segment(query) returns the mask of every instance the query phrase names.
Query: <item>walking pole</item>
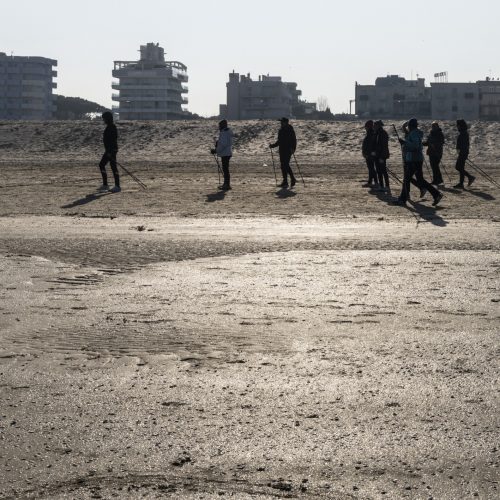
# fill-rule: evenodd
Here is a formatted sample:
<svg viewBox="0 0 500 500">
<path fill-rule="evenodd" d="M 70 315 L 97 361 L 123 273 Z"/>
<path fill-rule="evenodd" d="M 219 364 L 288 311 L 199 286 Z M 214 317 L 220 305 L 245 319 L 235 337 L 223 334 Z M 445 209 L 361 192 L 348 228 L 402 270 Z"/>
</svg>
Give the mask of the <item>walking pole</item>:
<svg viewBox="0 0 500 500">
<path fill-rule="evenodd" d="M 293 156 L 299 173 L 302 179 L 302 180 L 305 187 L 305 182 L 301 172 L 300 167 L 298 163 L 294 152 L 293 155 Z"/>
<path fill-rule="evenodd" d="M 141 181 L 132 173 L 128 170 L 121 164 L 117 161 L 116 164 L 134 180 L 142 189 L 146 190 L 147 188 L 147 186 Z"/>
<path fill-rule="evenodd" d="M 276 186 L 278 185 L 277 182 L 277 178 L 275 165 L 273 149 L 271 148 L 270 148 L 272 159 L 273 169 L 275 178 L 275 182 Z"/>
<path fill-rule="evenodd" d="M 386 169 L 389 175 L 392 178 L 401 184 L 403 184 L 403 183 L 396 174 L 392 171 L 386 166 Z"/>
<path fill-rule="evenodd" d="M 426 158 L 424 154 L 424 162 L 425 164 L 430 177 L 432 178 L 430 179 L 433 179 L 433 175 L 431 171 Z"/>
<path fill-rule="evenodd" d="M 496 187 L 500 187 L 500 184 L 481 168 L 473 162 L 471 160 L 467 159 L 467 163 L 479 173 L 486 179 Z"/>
<path fill-rule="evenodd" d="M 400 145 L 401 152 L 403 164 L 403 168 L 405 169 L 405 165 L 406 163 L 405 161 L 403 147 L 399 141 L 400 141 L 400 137 L 396 127 L 393 123 L 393 128 L 398 140 L 398 142 Z M 407 192 L 404 182 L 402 182 L 400 181 L 406 191 L 406 197 L 408 200 L 410 192 Z"/>
<path fill-rule="evenodd" d="M 451 185 L 452 182 L 451 178 L 450 176 L 445 166 L 444 167 L 444 163 L 441 163 L 441 165 L 447 176 Z"/>
<path fill-rule="evenodd" d="M 221 183 L 220 175 L 221 173 L 221 168 L 216 154 L 213 154 L 215 161 L 217 165 L 218 171 L 218 180 L 219 186 Z"/>
</svg>

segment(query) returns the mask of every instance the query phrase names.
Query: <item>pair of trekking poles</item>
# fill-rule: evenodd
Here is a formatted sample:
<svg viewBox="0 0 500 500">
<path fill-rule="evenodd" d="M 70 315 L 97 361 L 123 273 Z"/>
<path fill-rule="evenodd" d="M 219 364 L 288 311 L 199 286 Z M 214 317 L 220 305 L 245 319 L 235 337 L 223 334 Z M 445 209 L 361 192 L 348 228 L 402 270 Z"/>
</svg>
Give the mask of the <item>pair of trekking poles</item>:
<svg viewBox="0 0 500 500">
<path fill-rule="evenodd" d="M 221 173 L 222 169 L 220 163 L 216 154 L 214 152 L 213 156 L 217 165 L 218 173 L 218 179 L 220 185 L 221 177 Z M 272 148 L 270 148 L 273 168 L 276 186 L 278 186 L 278 185 L 274 155 Z M 296 166 L 301 178 L 304 185 L 305 187 L 305 182 L 298 162 L 294 153 L 293 152 L 293 157 L 295 161 Z"/>
<path fill-rule="evenodd" d="M 500 183 L 499 183 L 492 177 L 474 162 L 471 160 L 467 158 L 466 163 L 472 168 L 480 175 L 484 178 L 494 186 L 498 188 L 500 188 Z M 448 147 L 447 149 L 450 153 L 451 155 L 452 151 L 451 148 Z"/>
</svg>

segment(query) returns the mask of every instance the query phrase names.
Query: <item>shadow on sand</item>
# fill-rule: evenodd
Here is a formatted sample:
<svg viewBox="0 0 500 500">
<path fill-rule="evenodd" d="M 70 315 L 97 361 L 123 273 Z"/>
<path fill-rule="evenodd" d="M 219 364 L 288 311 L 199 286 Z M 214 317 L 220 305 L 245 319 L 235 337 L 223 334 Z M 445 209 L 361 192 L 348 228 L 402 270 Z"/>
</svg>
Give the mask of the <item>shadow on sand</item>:
<svg viewBox="0 0 500 500">
<path fill-rule="evenodd" d="M 221 190 L 214 193 L 207 194 L 206 197 L 206 202 L 211 203 L 224 200 L 224 199 L 226 195 L 226 191 Z"/>
<path fill-rule="evenodd" d="M 290 190 L 287 188 L 280 188 L 275 194 L 277 198 L 284 199 L 296 196 L 296 194 L 295 192 Z"/>
<path fill-rule="evenodd" d="M 421 203 L 410 200 L 405 208 L 415 216 L 423 220 L 416 223 L 423 222 L 429 222 L 438 227 L 444 227 L 448 225 L 448 222 L 441 217 L 437 212 L 443 208 L 441 207 L 435 207 L 421 204 Z M 369 193 L 376 196 L 381 201 L 391 206 L 395 199 L 391 194 L 374 190 L 370 190 Z"/>
<path fill-rule="evenodd" d="M 97 200 L 105 196 L 113 194 L 114 193 L 108 192 L 105 192 L 101 193 L 94 193 L 86 195 L 85 197 L 74 201 L 66 205 L 64 205 L 60 208 L 66 209 L 73 208 L 79 206 L 85 205 L 92 202 Z"/>
</svg>

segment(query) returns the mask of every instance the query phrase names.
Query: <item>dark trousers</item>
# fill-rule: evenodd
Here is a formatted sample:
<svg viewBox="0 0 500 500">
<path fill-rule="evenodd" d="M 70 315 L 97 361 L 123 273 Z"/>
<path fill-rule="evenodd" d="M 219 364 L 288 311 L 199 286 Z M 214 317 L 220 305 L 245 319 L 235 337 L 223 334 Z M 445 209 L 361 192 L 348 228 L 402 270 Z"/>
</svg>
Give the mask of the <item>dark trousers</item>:
<svg viewBox="0 0 500 500">
<path fill-rule="evenodd" d="M 284 152 L 280 152 L 280 162 L 283 179 L 284 182 L 288 182 L 288 176 L 289 174 L 291 180 L 295 180 L 295 177 L 291 168 L 290 163 L 292 155 L 292 153 Z"/>
<path fill-rule="evenodd" d="M 410 185 L 414 176 L 415 176 L 415 180 L 414 184 L 420 189 L 425 189 L 435 198 L 439 195 L 439 191 L 423 178 L 423 161 L 419 161 L 417 162 L 406 162 L 404 168 L 404 174 L 403 185 L 399 200 L 405 203 L 408 199 L 410 190 Z"/>
<path fill-rule="evenodd" d="M 224 179 L 224 185 L 229 186 L 230 186 L 230 178 L 229 165 L 231 157 L 232 156 L 224 156 L 226 157 L 221 157 L 222 167 Z"/>
<path fill-rule="evenodd" d="M 387 170 L 387 163 L 386 165 L 387 160 L 385 159 L 379 158 L 381 159 L 376 159 L 375 163 L 376 171 L 378 179 L 378 182 L 381 187 L 384 187 L 384 181 L 385 183 L 385 187 L 389 188 L 389 178 Z"/>
<path fill-rule="evenodd" d="M 116 160 L 117 152 L 109 153 L 109 154 L 105 152 L 102 157 L 101 162 L 100 160 L 99 166 L 101 173 L 104 186 L 108 184 L 107 179 L 106 166 L 109 161 L 113 173 L 115 184 L 116 186 L 120 186 L 119 174 L 118 172 Z"/>
<path fill-rule="evenodd" d="M 375 164 L 375 159 L 372 157 L 366 157 L 366 162 L 368 170 L 368 184 L 377 183 L 377 176 Z"/>
<path fill-rule="evenodd" d="M 459 155 L 456 162 L 456 170 L 459 172 L 460 176 L 460 184 L 463 184 L 466 176 L 469 180 L 473 176 L 466 171 L 465 168 L 466 163 L 467 159 L 467 156 L 465 156 Z"/>
<path fill-rule="evenodd" d="M 429 160 L 432 171 L 432 175 L 433 177 L 431 183 L 437 185 L 444 183 L 443 178 L 440 169 L 440 163 L 442 158 L 441 156 L 437 156 L 429 155 Z"/>
</svg>

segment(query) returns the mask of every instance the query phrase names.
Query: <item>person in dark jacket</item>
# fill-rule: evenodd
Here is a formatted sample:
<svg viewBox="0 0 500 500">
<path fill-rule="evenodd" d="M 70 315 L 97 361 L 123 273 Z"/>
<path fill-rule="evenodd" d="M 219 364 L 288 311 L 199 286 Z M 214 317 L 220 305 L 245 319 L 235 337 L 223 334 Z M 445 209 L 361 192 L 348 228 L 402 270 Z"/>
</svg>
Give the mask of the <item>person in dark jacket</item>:
<svg viewBox="0 0 500 500">
<path fill-rule="evenodd" d="M 431 167 L 433 177 L 430 184 L 436 185 L 440 185 L 444 183 L 440 168 L 440 164 L 443 154 L 443 149 L 445 142 L 445 137 L 437 121 L 432 123 L 431 131 L 423 145 L 427 147 L 427 153 Z"/>
<path fill-rule="evenodd" d="M 428 191 L 433 197 L 433 205 L 436 206 L 443 197 L 442 193 L 425 180 L 423 176 L 423 132 L 418 129 L 418 121 L 413 117 L 408 123 L 408 133 L 404 139 L 400 139 L 400 142 L 403 147 L 404 155 L 404 177 L 402 191 L 396 203 L 400 205 L 405 205 L 409 197 L 411 179 L 415 176 L 416 180 L 416 185 L 422 190 Z"/>
<path fill-rule="evenodd" d="M 373 120 L 368 120 L 365 124 L 366 135 L 363 141 L 362 146 L 362 154 L 365 159 L 368 170 L 368 182 L 362 186 L 364 187 L 374 187 L 377 183 L 377 177 L 375 165 L 374 144 L 375 133 L 374 132 L 374 124 Z"/>
<path fill-rule="evenodd" d="M 284 117 L 280 119 L 281 125 L 278 135 L 278 139 L 276 142 L 269 145 L 270 148 L 279 148 L 279 152 L 283 181 L 280 187 L 284 188 L 288 188 L 288 174 L 290 177 L 291 187 L 294 187 L 296 183 L 296 179 L 290 166 L 291 157 L 295 152 L 297 144 L 296 136 L 295 132 L 288 119 Z"/>
<path fill-rule="evenodd" d="M 379 189 L 381 191 L 390 191 L 389 178 L 387 170 L 387 160 L 390 156 L 389 149 L 389 138 L 387 133 L 383 127 L 384 126 L 383 121 L 379 120 L 374 123 L 374 155 L 376 172 L 378 177 Z"/>
<path fill-rule="evenodd" d="M 464 189 L 464 181 L 466 176 L 468 179 L 468 187 L 475 181 L 475 177 L 466 171 L 465 167 L 469 154 L 470 146 L 470 142 L 467 123 L 462 118 L 456 122 L 459 133 L 457 140 L 456 147 L 458 153 L 458 157 L 456 163 L 456 169 L 460 174 L 460 180 L 458 184 L 453 187 L 459 189 Z"/>
<path fill-rule="evenodd" d="M 101 192 L 111 191 L 112 192 L 121 192 L 120 182 L 116 159 L 118 150 L 118 135 L 116 126 L 114 123 L 112 112 L 107 111 L 102 114 L 102 118 L 106 126 L 103 135 L 103 140 L 105 151 L 99 164 L 103 183 L 99 190 Z M 115 186 L 111 189 L 109 187 L 107 179 L 106 166 L 109 161 L 113 173 Z"/>
</svg>

